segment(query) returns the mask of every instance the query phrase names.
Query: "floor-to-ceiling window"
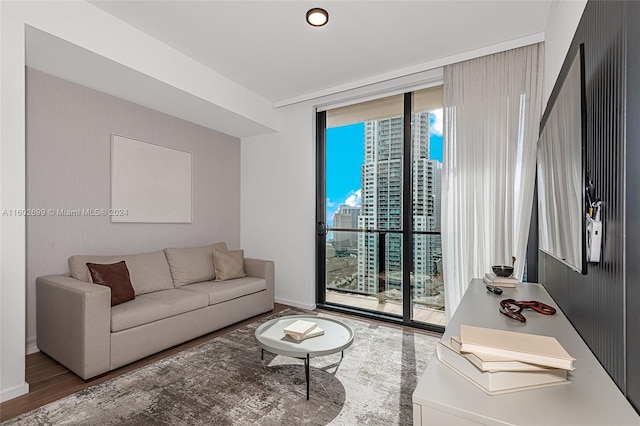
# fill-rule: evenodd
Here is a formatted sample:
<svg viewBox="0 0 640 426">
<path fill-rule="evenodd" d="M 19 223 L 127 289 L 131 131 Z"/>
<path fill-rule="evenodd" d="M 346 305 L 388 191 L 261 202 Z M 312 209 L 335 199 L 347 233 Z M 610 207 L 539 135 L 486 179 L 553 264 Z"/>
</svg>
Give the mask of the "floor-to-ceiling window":
<svg viewBox="0 0 640 426">
<path fill-rule="evenodd" d="M 444 293 L 441 269 L 442 255 L 440 236 L 440 182 L 442 154 L 442 86 L 318 112 L 318 166 L 318 304 L 353 310 L 407 323 L 417 323 L 441 329 L 444 324 Z"/>
</svg>

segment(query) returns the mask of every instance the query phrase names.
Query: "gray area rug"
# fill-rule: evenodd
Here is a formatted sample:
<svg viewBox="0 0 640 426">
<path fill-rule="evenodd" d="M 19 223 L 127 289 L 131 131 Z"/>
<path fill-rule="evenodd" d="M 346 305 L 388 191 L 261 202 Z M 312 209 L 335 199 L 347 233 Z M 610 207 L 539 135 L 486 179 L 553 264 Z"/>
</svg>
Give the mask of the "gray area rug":
<svg viewBox="0 0 640 426">
<path fill-rule="evenodd" d="M 167 358 L 74 394 L 3 423 L 9 425 L 52 425 L 67 424 L 100 425 L 144 425 L 148 424 L 201 425 L 412 425 L 412 394 L 434 351 L 438 339 L 417 331 L 404 331 L 399 328 L 325 314 L 318 315 L 337 318 L 351 326 L 355 334 L 354 342 L 341 359 L 340 353 L 311 359 L 310 375 L 311 379 L 310 398 L 307 402 L 303 360 L 266 353 L 264 361 L 260 361 L 260 350 L 255 340 L 254 331 L 263 321 L 259 321 Z M 282 311 L 277 316 L 315 313 L 292 308 Z"/>
</svg>

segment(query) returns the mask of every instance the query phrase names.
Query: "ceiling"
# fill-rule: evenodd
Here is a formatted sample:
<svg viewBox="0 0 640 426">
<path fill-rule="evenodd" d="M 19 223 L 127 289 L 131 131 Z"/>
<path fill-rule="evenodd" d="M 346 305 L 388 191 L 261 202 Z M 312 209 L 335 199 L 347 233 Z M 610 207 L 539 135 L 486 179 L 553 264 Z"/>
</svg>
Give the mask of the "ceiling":
<svg viewBox="0 0 640 426">
<path fill-rule="evenodd" d="M 149 1 L 90 1 L 93 5 L 187 55 L 204 65 L 278 105 L 302 99 L 311 99 L 339 87 L 355 88 L 376 79 L 381 80 L 399 70 L 425 71 L 434 61 L 516 39 L 543 33 L 553 2 L 549 0 L 457 1 L 240 1 Z M 330 21 L 325 27 L 315 28 L 305 24 L 305 12 L 312 7 L 323 7 L 330 13 Z"/>
</svg>

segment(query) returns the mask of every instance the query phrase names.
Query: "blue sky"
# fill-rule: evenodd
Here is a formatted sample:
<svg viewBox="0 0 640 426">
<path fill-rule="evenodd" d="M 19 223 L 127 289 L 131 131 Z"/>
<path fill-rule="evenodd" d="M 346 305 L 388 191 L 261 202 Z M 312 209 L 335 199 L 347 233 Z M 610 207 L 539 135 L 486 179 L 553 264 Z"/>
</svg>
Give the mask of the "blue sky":
<svg viewBox="0 0 640 426">
<path fill-rule="evenodd" d="M 326 187 L 328 223 L 332 223 L 334 214 L 341 204 L 345 204 L 347 200 L 354 205 L 359 205 L 359 198 L 356 193 L 361 187 L 361 167 L 364 157 L 364 122 L 327 129 L 326 142 Z"/>
<path fill-rule="evenodd" d="M 439 114 L 431 114 L 430 117 L 431 128 L 430 141 L 430 158 L 442 162 L 443 139 L 442 120 L 442 113 L 440 109 Z"/>
<path fill-rule="evenodd" d="M 333 216 L 341 204 L 346 204 L 356 206 L 360 205 L 361 172 L 364 156 L 364 122 L 327 129 L 326 144 L 326 203 L 327 224 L 332 227 L 333 221 Z M 430 158 L 442 161 L 442 113 L 440 109 L 437 114 L 431 113 Z"/>
</svg>

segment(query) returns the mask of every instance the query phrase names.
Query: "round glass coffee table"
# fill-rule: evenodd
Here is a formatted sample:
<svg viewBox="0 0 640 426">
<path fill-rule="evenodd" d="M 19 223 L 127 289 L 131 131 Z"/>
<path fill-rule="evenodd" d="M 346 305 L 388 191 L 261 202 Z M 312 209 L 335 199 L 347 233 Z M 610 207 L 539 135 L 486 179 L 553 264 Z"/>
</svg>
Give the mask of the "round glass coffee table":
<svg viewBox="0 0 640 426">
<path fill-rule="evenodd" d="M 255 336 L 261 348 L 261 359 L 264 359 L 264 350 L 272 353 L 296 358 L 304 360 L 307 392 L 306 400 L 309 399 L 309 359 L 341 352 L 344 357 L 343 351 L 353 343 L 354 331 L 347 325 L 334 319 L 310 315 L 296 315 L 272 319 L 259 326 L 255 332 Z M 323 335 L 298 341 L 284 333 L 284 328 L 298 320 L 304 320 L 313 322 L 324 331 Z"/>
</svg>

